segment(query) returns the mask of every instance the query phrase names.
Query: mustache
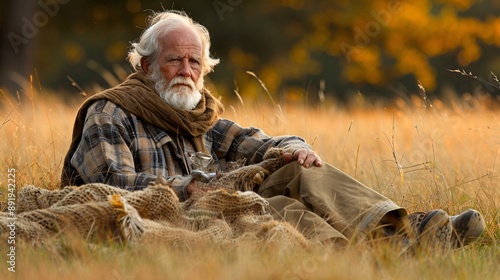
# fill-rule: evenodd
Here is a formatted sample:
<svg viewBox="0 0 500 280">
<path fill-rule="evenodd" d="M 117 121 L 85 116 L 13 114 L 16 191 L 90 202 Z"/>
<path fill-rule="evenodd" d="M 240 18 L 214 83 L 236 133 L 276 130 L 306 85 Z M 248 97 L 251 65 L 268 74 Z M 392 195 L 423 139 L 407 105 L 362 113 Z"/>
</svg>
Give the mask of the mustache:
<svg viewBox="0 0 500 280">
<path fill-rule="evenodd" d="M 179 76 L 174 78 L 169 82 L 168 89 L 172 89 L 174 86 L 181 85 L 187 86 L 191 88 L 191 90 L 196 90 L 196 86 L 193 80 L 189 78 Z"/>
</svg>

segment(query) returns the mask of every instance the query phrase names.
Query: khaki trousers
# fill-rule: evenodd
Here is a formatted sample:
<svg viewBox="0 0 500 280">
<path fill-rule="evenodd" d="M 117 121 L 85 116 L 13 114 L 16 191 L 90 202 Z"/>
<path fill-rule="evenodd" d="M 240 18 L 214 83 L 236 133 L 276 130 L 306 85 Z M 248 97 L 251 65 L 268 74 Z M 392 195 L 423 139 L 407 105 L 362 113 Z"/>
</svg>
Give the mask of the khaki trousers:
<svg viewBox="0 0 500 280">
<path fill-rule="evenodd" d="M 315 241 L 322 241 L 340 239 L 344 241 L 349 241 L 355 237 L 365 235 L 373 231 L 380 225 L 382 220 L 388 213 L 399 218 L 407 215 L 407 211 L 384 196 L 364 185 L 340 170 L 328 164 L 318 167 L 304 168 L 296 162 L 291 162 L 278 170 L 268 177 L 260 187 L 257 193 L 269 201 L 270 211 L 274 219 L 288 221 L 309 239 Z"/>
</svg>

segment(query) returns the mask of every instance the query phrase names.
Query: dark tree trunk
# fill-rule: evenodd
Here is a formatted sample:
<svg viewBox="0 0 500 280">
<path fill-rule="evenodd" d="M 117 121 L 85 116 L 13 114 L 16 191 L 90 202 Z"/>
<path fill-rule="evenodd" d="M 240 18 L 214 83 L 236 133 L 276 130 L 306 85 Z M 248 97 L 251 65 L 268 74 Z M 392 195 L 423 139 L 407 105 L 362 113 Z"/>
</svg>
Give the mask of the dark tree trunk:
<svg viewBox="0 0 500 280">
<path fill-rule="evenodd" d="M 29 84 L 29 76 L 33 73 L 34 57 L 34 53 L 36 46 L 36 41 L 39 30 L 34 24 L 34 18 L 36 10 L 36 5 L 37 1 L 31 0 L 2 0 L 1 15 L 2 24 L 0 28 L 1 39 L 0 44 L 0 88 L 9 93 L 14 95 L 21 91 L 26 89 Z M 37 20 L 44 20 L 42 18 Z"/>
</svg>

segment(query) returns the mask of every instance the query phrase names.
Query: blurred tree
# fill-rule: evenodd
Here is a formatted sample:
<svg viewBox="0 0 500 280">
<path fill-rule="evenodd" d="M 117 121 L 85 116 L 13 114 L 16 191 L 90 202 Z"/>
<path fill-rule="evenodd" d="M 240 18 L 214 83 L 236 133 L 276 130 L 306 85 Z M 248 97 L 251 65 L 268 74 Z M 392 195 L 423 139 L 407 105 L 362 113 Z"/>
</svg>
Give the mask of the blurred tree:
<svg viewBox="0 0 500 280">
<path fill-rule="evenodd" d="M 439 91 L 445 84 L 454 84 L 460 77 L 453 77 L 446 69 L 465 68 L 484 74 L 500 70 L 498 50 L 500 43 L 500 20 L 498 16 L 500 1 L 443 0 L 435 1 L 362 0 L 354 2 L 345 0 L 331 1 L 314 1 L 314 5 L 303 0 L 275 0 L 259 6 L 259 22 L 267 26 L 256 33 L 260 37 L 248 40 L 265 42 L 271 47 L 266 48 L 268 63 L 262 63 L 256 71 L 272 92 L 316 92 L 321 79 L 326 80 L 326 90 L 341 97 L 361 90 L 364 94 L 380 96 L 393 95 L 387 88 L 402 88 L 408 91 L 416 91 L 418 79 L 428 91 Z M 257 50 L 248 49 L 246 56 L 263 57 Z M 302 81 L 301 89 L 295 90 L 294 81 Z M 277 24 L 265 21 L 271 17 Z M 277 43 L 279 50 L 273 51 Z"/>
<path fill-rule="evenodd" d="M 29 80 L 28 78 L 33 66 L 34 55 L 34 51 L 36 36 L 38 32 L 38 28 L 33 22 L 35 7 L 35 2 L 31 0 L 7 0 L 1 2 L 0 7 L 0 33 L 2 40 L 0 40 L 0 88 L 4 88 L 13 93 L 26 86 Z M 35 16 L 36 23 L 39 23 Z"/>
<path fill-rule="evenodd" d="M 199 1 L 192 0 L 176 1 L 128 0 L 124 1 L 41 0 L 36 3 L 61 3 L 57 14 L 50 18 L 30 45 L 38 42 L 34 63 L 44 87 L 75 93 L 66 76 L 70 76 L 81 86 L 91 93 L 113 85 L 132 71 L 125 60 L 129 44 L 140 35 L 150 10 L 175 9 L 183 10 L 210 30 L 212 38 L 212 51 L 222 62 L 209 77 L 216 91 L 227 98 L 233 98 L 235 89 L 250 99 L 267 98 L 258 80 L 246 71 L 251 71 L 264 82 L 269 92 L 285 100 L 319 99 L 316 93 L 321 90 L 329 97 L 348 99 L 360 90 L 363 95 L 390 98 L 396 94 L 408 94 L 416 91 L 419 80 L 429 93 L 439 93 L 444 86 L 452 85 L 460 92 L 472 90 L 474 82 L 445 70 L 463 68 L 478 75 L 486 75 L 491 71 L 500 73 L 500 56 L 498 50 L 500 43 L 500 2 L 496 0 L 473 1 L 469 0 L 406 1 L 402 0 L 332 0 L 271 0 L 267 1 L 223 0 Z M 38 4 L 32 14 L 44 9 Z M 16 7 L 30 0 L 16 1 Z M 2 69 L 16 69 L 12 64 Z M 31 61 L 30 56 L 26 54 L 26 61 Z"/>
</svg>

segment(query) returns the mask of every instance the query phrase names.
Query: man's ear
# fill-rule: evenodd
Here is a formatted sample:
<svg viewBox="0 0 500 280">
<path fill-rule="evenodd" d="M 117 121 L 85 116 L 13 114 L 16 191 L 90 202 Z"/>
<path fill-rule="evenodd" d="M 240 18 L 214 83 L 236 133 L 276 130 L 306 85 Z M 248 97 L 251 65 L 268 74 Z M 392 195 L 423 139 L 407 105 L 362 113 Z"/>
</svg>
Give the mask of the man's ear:
<svg viewBox="0 0 500 280">
<path fill-rule="evenodd" d="M 144 73 L 149 74 L 150 67 L 150 63 L 148 58 L 144 57 L 141 57 L 140 64 L 141 67 Z"/>
</svg>

